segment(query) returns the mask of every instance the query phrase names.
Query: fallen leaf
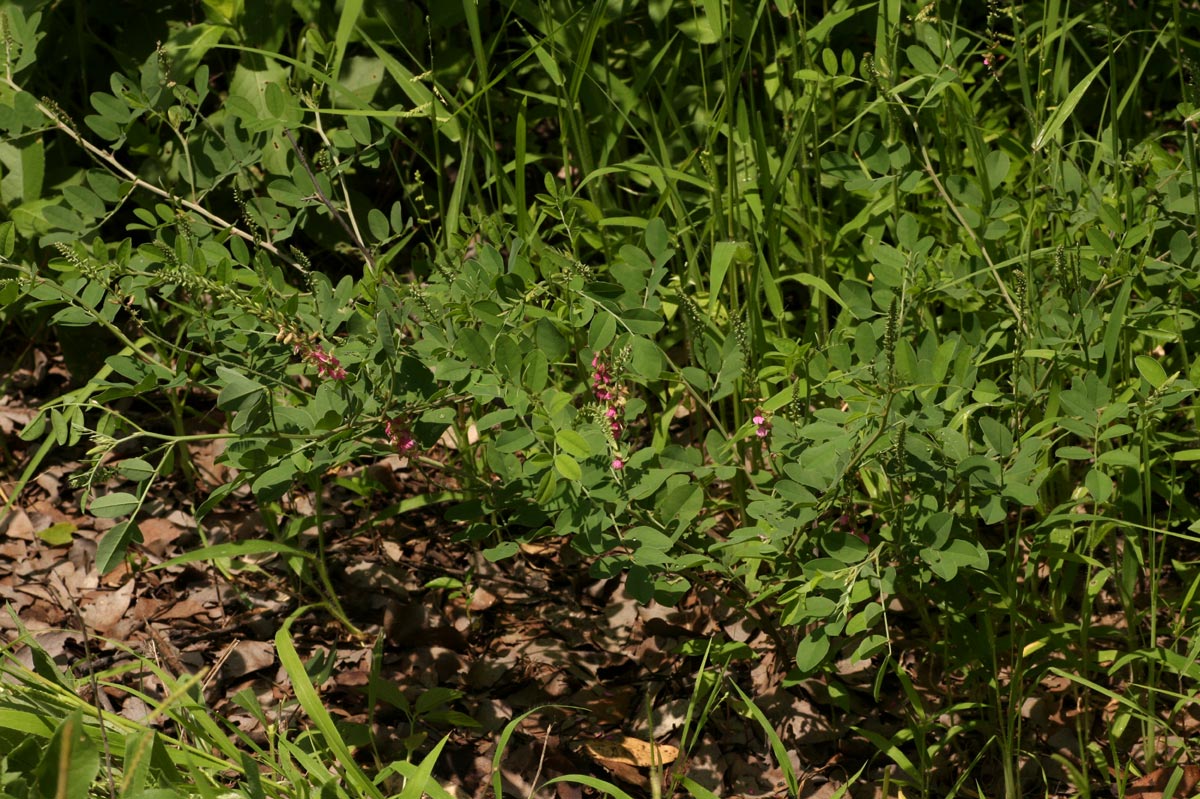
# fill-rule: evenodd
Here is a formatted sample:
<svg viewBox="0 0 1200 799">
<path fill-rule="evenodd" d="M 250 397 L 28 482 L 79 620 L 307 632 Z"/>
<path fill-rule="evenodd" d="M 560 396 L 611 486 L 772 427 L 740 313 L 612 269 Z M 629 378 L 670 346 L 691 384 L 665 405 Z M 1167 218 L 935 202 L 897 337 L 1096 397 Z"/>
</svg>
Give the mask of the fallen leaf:
<svg viewBox="0 0 1200 799">
<path fill-rule="evenodd" d="M 531 542 L 524 542 L 519 544 L 520 550 L 525 554 L 529 556 L 535 556 L 552 555 L 559 551 L 563 546 L 564 537 L 550 537 Z"/>
<path fill-rule="evenodd" d="M 0 532 L 10 539 L 16 539 L 30 541 L 35 540 L 35 527 L 23 509 L 17 509 L 6 517 L 4 521 L 0 523 Z"/>
<path fill-rule="evenodd" d="M 236 645 L 226 661 L 221 673 L 223 679 L 232 680 L 258 670 L 272 666 L 275 662 L 275 650 L 272 642 L 262 641 L 243 640 Z"/>
<path fill-rule="evenodd" d="M 474 613 L 478 613 L 487 610 L 495 605 L 498 599 L 494 594 L 482 588 L 476 588 L 472 595 L 469 608 Z"/>
<path fill-rule="evenodd" d="M 83 605 L 81 613 L 85 622 L 90 629 L 102 635 L 108 635 L 129 609 L 133 595 L 134 585 L 132 579 L 116 590 L 95 592 Z"/>
<path fill-rule="evenodd" d="M 166 519 L 151 517 L 139 521 L 139 528 L 142 533 L 142 546 L 154 555 L 163 558 L 175 540 L 188 531 Z"/>
<path fill-rule="evenodd" d="M 70 522 L 58 522 L 37 533 L 38 537 L 51 546 L 64 546 L 72 542 L 74 533 L 77 531 L 76 525 Z"/>
<path fill-rule="evenodd" d="M 590 756 L 599 761 L 609 761 L 646 768 L 655 765 L 668 765 L 677 759 L 679 752 L 677 747 L 664 744 L 651 744 L 641 739 L 625 736 L 613 739 L 599 739 L 585 742 L 582 747 Z"/>
<path fill-rule="evenodd" d="M 156 620 L 163 621 L 179 619 L 193 619 L 207 616 L 208 612 L 204 605 L 189 597 L 171 606 L 156 616 Z"/>
<path fill-rule="evenodd" d="M 1140 799 L 1174 799 L 1178 797 L 1191 796 L 1200 781 L 1200 765 L 1183 765 L 1179 766 L 1159 768 L 1129 783 L 1126 787 L 1125 796 Z M 1176 789 L 1169 797 L 1163 794 L 1177 768 L 1183 772 Z"/>
</svg>

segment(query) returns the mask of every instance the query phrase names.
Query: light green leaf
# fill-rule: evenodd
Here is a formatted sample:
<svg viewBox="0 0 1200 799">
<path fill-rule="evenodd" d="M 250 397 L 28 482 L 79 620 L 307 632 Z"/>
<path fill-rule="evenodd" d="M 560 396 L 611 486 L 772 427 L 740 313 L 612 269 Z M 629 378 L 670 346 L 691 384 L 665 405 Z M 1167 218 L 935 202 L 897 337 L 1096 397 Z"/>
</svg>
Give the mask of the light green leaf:
<svg viewBox="0 0 1200 799">
<path fill-rule="evenodd" d="M 484 550 L 483 554 L 486 559 L 491 562 L 497 562 L 508 558 L 516 554 L 520 548 L 517 542 L 509 540 Z"/>
<path fill-rule="evenodd" d="M 286 112 L 287 104 L 287 98 L 283 89 L 278 82 L 271 82 L 266 84 L 264 92 L 264 100 L 271 117 L 282 118 Z"/>
<path fill-rule="evenodd" d="M 119 125 L 129 122 L 132 117 L 131 110 L 127 103 L 111 94 L 103 92 L 94 92 L 90 98 L 91 106 L 103 117 Z"/>
<path fill-rule="evenodd" d="M 559 430 L 555 435 L 555 442 L 562 451 L 569 455 L 579 459 L 586 459 L 594 454 L 586 439 L 580 434 L 573 430 Z"/>
<path fill-rule="evenodd" d="M 265 129 L 274 124 L 275 116 L 268 107 L 267 98 L 268 87 L 273 84 L 282 85 L 287 83 L 288 73 L 279 63 L 270 59 L 262 59 L 263 67 L 259 69 L 251 69 L 243 64 L 238 65 L 230 82 L 229 89 L 229 99 L 239 98 L 253 108 L 254 116 L 261 122 L 257 125 L 247 124 L 252 129 Z"/>
<path fill-rule="evenodd" d="M 264 386 L 226 367 L 217 367 L 218 376 L 225 384 L 217 397 L 217 407 L 223 410 L 247 410 L 259 401 L 266 390 Z M 247 402 L 247 398 L 253 398 L 254 402 Z"/>
<path fill-rule="evenodd" d="M 558 783 L 577 783 L 591 788 L 615 799 L 632 799 L 632 797 L 612 783 L 592 776 L 580 774 L 567 774 L 550 779 L 544 783 L 543 787 Z"/>
<path fill-rule="evenodd" d="M 7 142 L 0 141 L 0 164 L 3 168 L 3 178 L 0 182 L 0 199 L 7 205 L 14 206 L 23 202 L 32 202 L 40 199 L 44 176 L 44 148 L 40 137 L 30 140 L 20 148 Z"/>
<path fill-rule="evenodd" d="M 399 794 L 398 799 L 422 799 L 426 794 L 431 793 L 431 787 L 440 785 L 433 779 L 432 774 L 434 766 L 450 736 L 446 734 L 422 760 L 415 772 L 406 779 L 404 790 Z"/>
<path fill-rule="evenodd" d="M 416 106 L 416 110 L 436 119 L 436 129 L 453 142 L 459 142 L 462 137 L 462 131 L 457 119 L 451 115 L 439 99 L 393 56 L 371 39 L 364 36 L 366 42 L 401 89 Z"/>
<path fill-rule="evenodd" d="M 135 511 L 140 503 L 139 497 L 126 492 L 116 492 L 94 499 L 89 508 L 89 513 L 99 518 L 115 518 L 127 515 Z"/>
<path fill-rule="evenodd" d="M 1079 446 L 1063 446 L 1054 451 L 1057 458 L 1069 460 L 1090 460 L 1094 455 L 1091 451 Z"/>
<path fill-rule="evenodd" d="M 372 236 L 377 241 L 383 241 L 389 236 L 390 230 L 388 219 L 379 209 L 373 208 L 368 212 L 367 220 L 368 228 Z"/>
<path fill-rule="evenodd" d="M 44 148 L 41 138 L 35 138 L 21 149 L 22 189 L 22 197 L 25 202 L 41 199 L 42 194 L 45 168 L 45 161 Z"/>
<path fill-rule="evenodd" d="M 710 266 L 709 303 L 710 312 L 715 310 L 719 305 L 726 276 L 741 242 L 731 241 L 720 241 L 715 245 Z"/>
<path fill-rule="evenodd" d="M 15 232 L 15 225 L 11 222 L 4 222 L 0 224 L 0 257 L 6 258 L 11 258 L 15 248 L 16 237 Z"/>
<path fill-rule="evenodd" d="M 272 553 L 303 559 L 312 559 L 314 555 L 303 550 L 281 543 L 263 540 L 249 540 L 218 544 L 191 551 L 151 567 L 150 570 L 164 569 L 183 564 L 199 562 L 209 562 L 220 559 L 239 558 Z"/>
<path fill-rule="evenodd" d="M 556 469 L 565 479 L 577 482 L 582 479 L 582 470 L 578 462 L 570 456 L 564 453 L 559 453 L 554 456 L 554 465 Z"/>
<path fill-rule="evenodd" d="M 37 533 L 38 537 L 43 541 L 50 546 L 64 546 L 70 543 L 77 528 L 73 523 L 64 521 L 55 524 Z"/>
<path fill-rule="evenodd" d="M 104 203 L 94 192 L 82 186 L 69 186 L 63 189 L 63 194 L 69 205 L 84 216 L 93 218 L 103 216 L 106 210 Z"/>
<path fill-rule="evenodd" d="M 728 684 L 734 688 L 742 702 L 748 715 L 752 717 L 761 727 L 771 746 L 776 762 L 783 774 L 790 791 L 789 796 L 798 796 L 800 791 L 800 783 L 788 753 L 788 749 L 766 715 L 740 687 L 731 680 Z M 826 642 L 825 650 L 829 649 Z"/>
<path fill-rule="evenodd" d="M 1168 377 L 1164 369 L 1157 359 L 1143 355 L 1135 356 L 1135 364 L 1142 377 L 1155 389 L 1161 388 L 1167 381 Z"/>
<path fill-rule="evenodd" d="M 256 477 L 252 482 L 251 487 L 257 499 L 262 503 L 273 502 L 281 498 L 293 484 L 299 471 L 297 467 L 289 458 L 271 467 Z"/>
</svg>

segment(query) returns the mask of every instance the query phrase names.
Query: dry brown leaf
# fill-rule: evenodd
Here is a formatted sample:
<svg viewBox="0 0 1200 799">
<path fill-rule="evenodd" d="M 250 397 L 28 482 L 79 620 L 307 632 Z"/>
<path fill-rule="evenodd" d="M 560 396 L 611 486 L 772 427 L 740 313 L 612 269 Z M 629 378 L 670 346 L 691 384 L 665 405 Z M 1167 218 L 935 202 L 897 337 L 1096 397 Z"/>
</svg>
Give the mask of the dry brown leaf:
<svg viewBox="0 0 1200 799">
<path fill-rule="evenodd" d="M 221 674 L 223 679 L 232 680 L 261 669 L 273 666 L 275 662 L 275 650 L 272 642 L 264 641 L 243 640 L 237 643 L 223 666 Z"/>
<path fill-rule="evenodd" d="M 563 545 L 563 537 L 549 537 L 530 542 L 524 542 L 519 544 L 521 551 L 528 556 L 535 556 L 552 555 L 559 551 Z"/>
<path fill-rule="evenodd" d="M 139 527 L 142 533 L 143 541 L 143 547 L 154 555 L 164 558 L 170 546 L 182 535 L 188 531 L 184 528 L 179 526 L 164 518 L 152 517 L 139 521 Z"/>
<path fill-rule="evenodd" d="M 205 618 L 209 615 L 203 604 L 190 597 L 167 608 L 154 618 L 159 621 Z"/>
<path fill-rule="evenodd" d="M 1171 799 L 1193 795 L 1195 787 L 1200 784 L 1200 765 L 1183 765 L 1179 766 L 1159 768 L 1129 783 L 1126 787 L 1125 796 L 1140 799 Z M 1181 769 L 1183 774 L 1174 793 L 1169 798 L 1164 793 L 1176 769 Z"/>
<path fill-rule="evenodd" d="M 0 544 L 0 557 L 12 561 L 21 561 L 29 558 L 28 546 L 25 541 L 13 540 Z"/>
<path fill-rule="evenodd" d="M 0 523 L 0 532 L 10 539 L 17 539 L 31 541 L 35 541 L 35 528 L 29 517 L 23 509 L 16 509 Z"/>
<path fill-rule="evenodd" d="M 582 747 L 587 754 L 603 765 L 608 761 L 645 768 L 655 765 L 668 765 L 678 758 L 679 751 L 677 747 L 664 744 L 652 745 L 646 741 L 628 736 L 622 736 L 618 738 L 606 739 L 599 739 L 585 742 Z"/>
<path fill-rule="evenodd" d="M 11 406 L 6 404 L 0 407 L 0 433 L 7 435 L 12 435 L 16 429 L 16 425 L 25 426 L 37 415 L 34 409 Z"/>
<path fill-rule="evenodd" d="M 470 611 L 474 613 L 485 611 L 494 606 L 498 600 L 495 594 L 482 588 L 476 588 L 472 595 L 469 607 Z"/>
<path fill-rule="evenodd" d="M 133 595 L 134 585 L 132 579 L 116 590 L 97 592 L 83 602 L 80 612 L 89 629 L 103 635 L 108 635 L 129 609 Z"/>
</svg>

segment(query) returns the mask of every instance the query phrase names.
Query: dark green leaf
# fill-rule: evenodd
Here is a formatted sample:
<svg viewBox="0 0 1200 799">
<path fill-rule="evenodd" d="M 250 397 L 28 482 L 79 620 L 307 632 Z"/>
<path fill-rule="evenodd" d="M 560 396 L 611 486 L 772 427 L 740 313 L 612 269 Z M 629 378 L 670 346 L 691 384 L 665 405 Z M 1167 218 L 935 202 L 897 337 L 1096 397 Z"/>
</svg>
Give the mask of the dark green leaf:
<svg viewBox="0 0 1200 799">
<path fill-rule="evenodd" d="M 117 524 L 105 533 L 101 539 L 97 548 L 96 558 L 97 568 L 102 574 L 107 574 L 121 564 L 125 557 L 129 546 L 143 541 L 140 529 L 136 524 L 130 521 L 125 521 Z"/>
</svg>

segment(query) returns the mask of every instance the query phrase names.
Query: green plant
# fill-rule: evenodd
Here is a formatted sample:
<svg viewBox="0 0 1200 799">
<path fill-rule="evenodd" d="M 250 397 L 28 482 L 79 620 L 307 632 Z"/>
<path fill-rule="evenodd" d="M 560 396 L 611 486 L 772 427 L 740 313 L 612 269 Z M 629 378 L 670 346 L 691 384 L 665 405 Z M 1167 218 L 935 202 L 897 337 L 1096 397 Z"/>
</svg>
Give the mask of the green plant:
<svg viewBox="0 0 1200 799">
<path fill-rule="evenodd" d="M 92 442 L 79 484 L 92 514 L 117 520 L 97 555 L 106 572 L 137 551 L 139 516 L 160 480 L 177 472 L 199 492 L 187 445 L 222 439 L 233 480 L 195 500 L 199 520 L 247 486 L 272 540 L 218 544 L 172 561 L 274 551 L 332 615 L 357 632 L 335 586 L 322 495 L 332 471 L 395 451 L 439 476 L 439 491 L 400 500 L 394 512 L 443 503 L 455 537 L 502 561 L 541 537 L 567 535 L 595 577 L 625 575 L 625 591 L 642 602 L 675 603 L 697 584 L 718 584 L 785 657 L 789 685 L 822 674 L 836 689 L 839 659 L 877 661 L 876 699 L 888 689 L 905 697 L 906 726 L 888 735 L 863 732 L 914 794 L 941 795 L 986 772 L 1008 798 L 1024 794 L 1017 768 L 1029 739 L 1020 710 L 1048 673 L 1072 670 L 1080 736 L 1095 721 L 1088 700 L 1122 681 L 1138 694 L 1111 734 L 1138 724 L 1141 767 L 1153 770 L 1165 730 L 1160 679 L 1190 680 L 1193 578 L 1181 601 L 1163 586 L 1193 567 L 1197 366 L 1195 92 L 1184 8 L 991 4 L 979 10 L 889 0 L 874 7 L 777 1 L 746 4 L 467 4 L 433 10 L 299 4 L 274 22 L 264 8 L 204 3 L 205 16 L 119 66 L 108 84 L 40 100 L 39 40 L 55 21 L 7 7 L 1 121 L 3 318 L 54 332 L 80 384 L 46 402 L 21 437 L 42 442 L 23 471 L 13 499 L 57 448 Z M 916 645 L 957 685 L 944 706 L 927 705 L 902 662 Z M 354 790 L 379 791 L 352 761 L 311 692 L 300 700 Z M 419 762 L 382 766 L 417 786 L 430 785 L 440 743 Z M 1080 790 L 1095 779 L 1092 749 L 1067 758 Z M 962 746 L 971 768 L 948 783 L 941 763 Z M 1120 607 L 1121 631 L 1094 623 L 1100 605 Z M 288 505 L 296 492 L 316 498 L 311 515 Z"/>
</svg>

